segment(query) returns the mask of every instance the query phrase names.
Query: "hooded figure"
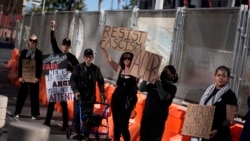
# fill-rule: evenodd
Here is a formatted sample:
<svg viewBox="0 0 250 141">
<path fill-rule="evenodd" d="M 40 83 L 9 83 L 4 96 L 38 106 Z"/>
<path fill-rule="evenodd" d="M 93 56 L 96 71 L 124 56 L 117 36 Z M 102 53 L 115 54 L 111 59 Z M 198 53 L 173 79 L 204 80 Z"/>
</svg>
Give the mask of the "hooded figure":
<svg viewBox="0 0 250 141">
<path fill-rule="evenodd" d="M 165 66 L 160 76 L 160 80 L 156 81 L 155 84 L 149 83 L 146 87 L 147 93 L 147 98 L 146 100 L 142 118 L 141 122 L 140 135 L 140 141 L 161 141 L 164 130 L 165 124 L 166 119 L 167 121 L 168 113 L 168 109 L 171 104 L 173 99 L 175 96 L 177 89 L 178 88 L 174 85 L 178 80 L 178 76 L 176 73 L 176 69 L 171 65 L 167 65 L 169 66 Z"/>
</svg>

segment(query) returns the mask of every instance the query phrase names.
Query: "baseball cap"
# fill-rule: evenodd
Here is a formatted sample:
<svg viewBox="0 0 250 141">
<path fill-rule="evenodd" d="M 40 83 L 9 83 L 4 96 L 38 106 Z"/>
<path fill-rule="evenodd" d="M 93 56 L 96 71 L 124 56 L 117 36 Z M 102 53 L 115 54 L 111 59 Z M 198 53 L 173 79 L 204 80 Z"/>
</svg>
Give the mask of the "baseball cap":
<svg viewBox="0 0 250 141">
<path fill-rule="evenodd" d="M 68 38 L 64 38 L 62 42 L 62 46 L 63 45 L 71 46 L 71 40 Z"/>
<path fill-rule="evenodd" d="M 89 48 L 87 48 L 86 50 L 85 48 L 84 55 L 84 56 L 89 55 L 93 55 L 93 50 Z"/>
</svg>

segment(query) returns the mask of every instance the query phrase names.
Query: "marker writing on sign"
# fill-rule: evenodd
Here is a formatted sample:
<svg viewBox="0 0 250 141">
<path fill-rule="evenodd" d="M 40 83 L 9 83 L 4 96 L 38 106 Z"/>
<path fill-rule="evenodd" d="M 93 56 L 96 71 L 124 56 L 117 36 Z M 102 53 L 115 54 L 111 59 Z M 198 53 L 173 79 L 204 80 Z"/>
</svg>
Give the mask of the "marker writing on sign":
<svg viewBox="0 0 250 141">
<path fill-rule="evenodd" d="M 137 49 L 143 48 L 144 46 L 145 40 L 147 35 L 146 32 L 142 31 L 137 31 L 135 30 L 118 27 L 105 26 L 102 39 L 101 40 L 101 47 L 115 49 L 123 50 L 126 51 L 133 52 Z"/>
<path fill-rule="evenodd" d="M 149 82 L 154 82 L 155 79 L 158 74 L 158 71 L 160 66 L 161 60 L 161 56 L 159 56 L 155 54 L 145 51 L 141 50 L 139 50 L 135 55 L 134 59 L 130 68 L 130 72 L 136 76 L 145 80 Z"/>
</svg>

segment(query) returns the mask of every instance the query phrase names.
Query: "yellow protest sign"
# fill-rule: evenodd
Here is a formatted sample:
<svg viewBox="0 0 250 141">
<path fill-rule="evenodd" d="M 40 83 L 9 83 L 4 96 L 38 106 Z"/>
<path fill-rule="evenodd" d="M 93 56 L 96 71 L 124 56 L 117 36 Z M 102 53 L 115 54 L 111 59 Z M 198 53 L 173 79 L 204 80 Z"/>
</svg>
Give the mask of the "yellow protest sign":
<svg viewBox="0 0 250 141">
<path fill-rule="evenodd" d="M 130 29 L 121 27 L 115 27 L 106 25 L 104 28 L 103 34 L 101 40 L 100 47 L 102 48 L 106 48 L 120 50 L 131 52 L 135 52 L 135 50 L 139 49 L 144 48 L 145 42 L 147 38 L 147 32 Z"/>
<path fill-rule="evenodd" d="M 209 135 L 211 132 L 212 127 L 213 119 L 215 108 L 214 106 L 210 106 L 194 104 L 188 104 L 183 127 L 182 134 L 183 135 L 187 135 L 195 137 L 206 138 L 204 139 L 209 139 L 210 136 Z"/>
<path fill-rule="evenodd" d="M 33 83 L 34 82 L 35 74 L 36 63 L 35 60 L 31 59 L 23 59 L 22 62 L 22 78 L 23 78 L 25 82 L 29 82 Z"/>
<path fill-rule="evenodd" d="M 154 83 L 155 81 L 158 77 L 158 73 L 161 63 L 163 57 L 158 55 L 144 50 L 145 49 L 139 49 L 141 50 L 137 50 L 133 58 L 133 60 L 130 67 L 130 71 L 129 73 L 134 76 L 142 79 L 148 82 L 150 82 Z"/>
</svg>

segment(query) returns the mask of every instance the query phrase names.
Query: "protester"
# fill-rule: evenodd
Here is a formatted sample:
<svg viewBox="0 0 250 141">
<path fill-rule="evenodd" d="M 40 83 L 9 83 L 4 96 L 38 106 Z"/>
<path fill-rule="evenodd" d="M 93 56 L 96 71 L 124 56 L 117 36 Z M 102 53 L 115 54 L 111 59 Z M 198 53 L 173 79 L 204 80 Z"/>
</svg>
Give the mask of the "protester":
<svg viewBox="0 0 250 141">
<path fill-rule="evenodd" d="M 20 84 L 21 84 L 19 89 L 16 104 L 14 116 L 18 118 L 21 113 L 23 107 L 28 93 L 30 94 L 31 109 L 31 113 L 32 119 L 38 119 L 36 118 L 40 115 L 39 100 L 39 84 L 40 78 L 42 74 L 42 53 L 37 47 L 38 44 L 37 37 L 35 34 L 31 35 L 29 39 L 27 48 L 22 50 L 20 54 L 18 66 L 18 75 Z M 23 64 L 26 59 L 28 59 L 32 61 L 35 61 L 35 69 L 34 67 L 35 78 L 32 79 L 34 79 L 33 82 L 27 82 L 24 78 L 24 73 L 23 71 L 25 68 L 24 64 Z"/>
<path fill-rule="evenodd" d="M 178 80 L 178 76 L 176 72 L 176 69 L 171 65 L 166 65 L 161 73 L 160 78 L 160 80 L 155 81 L 155 84 L 149 83 L 146 86 L 147 96 L 144 109 L 143 108 L 143 113 L 141 122 L 140 133 L 140 141 L 161 141 L 165 126 L 165 122 L 167 119 L 169 106 L 171 105 L 172 101 L 175 96 L 177 89 L 178 88 L 174 85 Z"/>
<path fill-rule="evenodd" d="M 138 88 L 137 85 L 137 80 L 138 79 L 133 76 L 129 75 L 129 69 L 133 58 L 133 54 L 129 52 L 126 52 L 121 55 L 120 59 L 119 64 L 114 61 L 104 48 L 101 48 L 102 53 L 105 58 L 107 61 L 115 71 L 119 74 L 118 79 L 116 83 L 117 86 L 112 96 L 111 103 L 111 107 L 113 119 L 114 127 L 114 139 L 115 141 L 119 141 L 120 139 L 121 134 L 124 140 L 125 141 L 130 141 L 130 133 L 128 127 L 129 121 L 131 114 L 132 110 L 134 109 L 137 101 L 137 92 Z"/>
<path fill-rule="evenodd" d="M 56 23 L 55 21 L 51 21 L 51 44 L 53 49 L 53 53 L 55 54 L 59 54 L 63 53 L 66 54 L 68 62 L 67 67 L 67 71 L 72 72 L 75 66 L 79 64 L 78 60 L 77 59 L 74 55 L 69 52 L 69 50 L 71 47 L 71 40 L 68 38 L 64 38 L 61 45 L 61 51 L 59 48 L 57 44 L 56 38 L 55 35 Z M 61 101 L 60 104 L 62 108 L 62 109 L 63 126 L 61 130 L 65 132 L 68 127 L 68 108 L 67 101 Z M 47 112 L 44 124 L 50 126 L 50 123 L 52 118 L 55 105 L 56 102 L 49 102 L 47 110 Z"/>
<path fill-rule="evenodd" d="M 91 127 L 87 125 L 85 126 L 84 127 L 84 136 L 82 137 L 80 131 L 79 115 L 77 113 L 79 101 L 79 98 L 82 102 L 82 110 L 85 114 L 89 115 L 93 114 L 94 104 L 96 100 L 96 82 L 98 83 L 98 87 L 100 91 L 102 103 L 103 102 L 107 101 L 106 100 L 104 88 L 104 79 L 101 72 L 100 68 L 94 64 L 92 62 L 94 58 L 93 50 L 88 48 L 89 49 L 85 49 L 83 58 L 84 62 L 79 65 L 75 67 L 70 78 L 70 84 L 75 96 L 74 101 L 75 120 L 76 122 L 75 127 L 77 135 L 72 138 L 76 139 L 80 139 L 81 138 L 88 140 L 90 129 Z"/>
<path fill-rule="evenodd" d="M 245 121 L 244 125 L 240 139 L 240 141 L 250 141 L 250 95 L 248 98 L 248 109 L 249 109 L 247 113 L 244 118 Z"/>
<path fill-rule="evenodd" d="M 215 111 L 213 120 L 212 129 L 210 135 L 210 139 L 202 139 L 202 141 L 232 141 L 232 139 L 230 129 L 230 124 L 233 120 L 232 117 L 234 117 L 234 114 L 236 110 L 237 102 L 236 94 L 230 89 L 230 83 L 229 85 L 230 77 L 230 69 L 225 66 L 220 66 L 215 70 L 214 79 L 215 83 L 209 86 L 201 97 L 200 104 L 203 105 L 215 106 Z"/>
</svg>

